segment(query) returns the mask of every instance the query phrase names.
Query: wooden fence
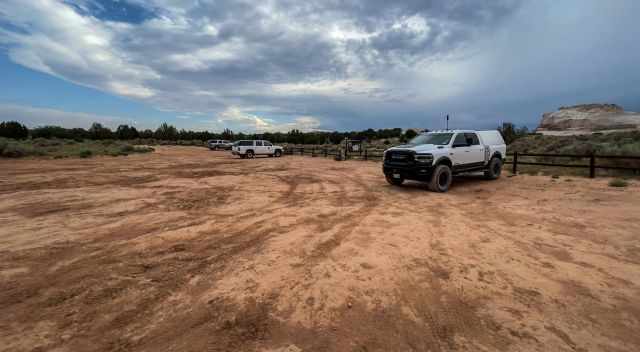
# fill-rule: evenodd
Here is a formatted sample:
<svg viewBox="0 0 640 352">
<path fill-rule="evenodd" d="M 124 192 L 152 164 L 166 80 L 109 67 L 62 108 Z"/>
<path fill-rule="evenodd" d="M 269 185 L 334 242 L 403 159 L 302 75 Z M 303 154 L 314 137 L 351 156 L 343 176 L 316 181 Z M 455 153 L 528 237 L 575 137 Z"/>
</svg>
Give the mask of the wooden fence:
<svg viewBox="0 0 640 352">
<path fill-rule="evenodd" d="M 590 178 L 596 178 L 596 170 L 621 170 L 640 174 L 640 156 L 601 155 L 597 154 L 559 154 L 537 153 L 523 153 L 516 152 L 507 154 L 506 164 L 510 164 L 512 169 L 512 173 L 517 174 L 519 165 L 573 168 L 588 169 Z M 384 149 L 374 148 L 364 148 L 357 151 L 346 151 L 342 146 L 334 145 L 328 146 L 289 146 L 285 147 L 285 154 L 294 155 L 305 155 L 315 157 L 343 157 L 347 159 L 382 161 Z M 624 161 L 626 165 L 613 165 L 601 162 L 607 160 L 611 160 Z M 554 162 L 558 159 L 563 159 L 568 162 Z M 553 159 L 551 162 L 547 159 Z"/>
<path fill-rule="evenodd" d="M 585 155 L 573 154 L 559 154 L 537 153 L 523 153 L 516 152 L 506 154 L 510 158 L 505 162 L 512 165 L 512 173 L 516 174 L 518 170 L 518 165 L 528 165 L 554 167 L 561 167 L 574 168 L 589 169 L 589 177 L 596 178 L 596 169 L 609 170 L 624 170 L 636 173 L 640 173 L 640 156 L 599 155 L 594 153 Z M 565 159 L 569 159 L 570 163 L 563 163 L 542 161 L 518 160 L 524 157 L 529 159 L 530 157 L 552 159 L 560 158 Z M 622 160 L 627 161 L 630 165 L 610 165 L 597 163 L 602 160 Z"/>
</svg>

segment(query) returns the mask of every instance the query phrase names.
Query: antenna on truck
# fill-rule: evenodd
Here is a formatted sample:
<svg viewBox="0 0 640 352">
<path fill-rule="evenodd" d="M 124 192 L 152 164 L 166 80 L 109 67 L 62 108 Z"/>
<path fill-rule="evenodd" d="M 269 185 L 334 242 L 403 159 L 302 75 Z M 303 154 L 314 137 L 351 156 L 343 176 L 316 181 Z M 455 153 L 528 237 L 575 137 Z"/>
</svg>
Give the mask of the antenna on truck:
<svg viewBox="0 0 640 352">
<path fill-rule="evenodd" d="M 448 126 L 449 124 L 449 114 L 447 114 L 446 117 L 446 130 L 449 130 Z"/>
</svg>

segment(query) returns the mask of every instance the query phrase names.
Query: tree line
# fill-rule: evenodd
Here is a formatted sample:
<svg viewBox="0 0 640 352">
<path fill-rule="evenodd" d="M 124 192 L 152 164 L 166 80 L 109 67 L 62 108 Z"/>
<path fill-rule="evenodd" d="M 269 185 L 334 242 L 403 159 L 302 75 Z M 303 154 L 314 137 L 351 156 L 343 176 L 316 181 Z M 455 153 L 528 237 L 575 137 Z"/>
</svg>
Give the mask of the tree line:
<svg viewBox="0 0 640 352">
<path fill-rule="evenodd" d="M 197 140 L 204 141 L 214 139 L 234 140 L 249 139 L 263 139 L 278 143 L 309 144 L 339 143 L 346 138 L 365 140 L 386 139 L 401 137 L 410 138 L 416 134 L 411 130 L 404 132 L 401 128 L 379 129 L 369 129 L 362 131 L 338 132 L 327 132 L 323 131 L 305 132 L 295 129 L 288 132 L 235 133 L 228 128 L 219 133 L 206 131 L 195 131 L 180 129 L 163 122 L 156 130 L 147 129 L 139 130 L 133 126 L 122 124 L 113 130 L 99 123 L 93 123 L 89 129 L 77 128 L 66 128 L 58 126 L 44 126 L 31 129 L 16 121 L 0 122 L 0 137 L 20 139 L 33 138 L 55 138 L 81 140 L 87 139 L 96 140 L 116 139 L 121 140 L 144 139 L 153 139 L 170 141 L 187 140 Z"/>
<path fill-rule="evenodd" d="M 0 137 L 20 139 L 33 138 L 55 138 L 81 140 L 100 140 L 115 139 L 122 140 L 145 139 L 154 139 L 166 141 L 191 140 L 197 140 L 204 141 L 214 139 L 234 140 L 251 139 L 262 139 L 277 143 L 306 144 L 338 144 L 346 138 L 366 141 L 377 140 L 387 140 L 393 138 L 398 138 L 402 141 L 410 140 L 418 133 L 412 129 L 404 131 L 400 128 L 376 129 L 370 129 L 359 131 L 337 132 L 318 131 L 306 132 L 295 129 L 288 132 L 269 132 L 248 134 L 244 133 L 235 133 L 228 129 L 218 133 L 206 131 L 193 131 L 177 128 L 164 122 L 155 130 L 148 129 L 140 130 L 125 124 L 120 125 L 114 130 L 94 122 L 89 129 L 77 128 L 66 128 L 58 126 L 44 126 L 31 129 L 16 121 L 0 122 Z M 529 133 L 526 127 L 516 128 L 512 123 L 504 123 L 499 129 L 508 145 L 514 140 Z"/>
</svg>

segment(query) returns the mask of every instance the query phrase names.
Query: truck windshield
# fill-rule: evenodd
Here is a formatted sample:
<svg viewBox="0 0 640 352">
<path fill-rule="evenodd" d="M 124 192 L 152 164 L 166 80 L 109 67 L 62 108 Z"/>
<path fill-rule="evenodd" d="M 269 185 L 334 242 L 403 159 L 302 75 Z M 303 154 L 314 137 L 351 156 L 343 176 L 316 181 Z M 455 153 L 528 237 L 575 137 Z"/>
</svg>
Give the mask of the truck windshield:
<svg viewBox="0 0 640 352">
<path fill-rule="evenodd" d="M 426 134 L 421 134 L 412 139 L 409 143 L 411 144 L 418 145 L 426 144 L 443 145 L 449 144 L 450 141 L 454 133 L 428 133 Z"/>
</svg>

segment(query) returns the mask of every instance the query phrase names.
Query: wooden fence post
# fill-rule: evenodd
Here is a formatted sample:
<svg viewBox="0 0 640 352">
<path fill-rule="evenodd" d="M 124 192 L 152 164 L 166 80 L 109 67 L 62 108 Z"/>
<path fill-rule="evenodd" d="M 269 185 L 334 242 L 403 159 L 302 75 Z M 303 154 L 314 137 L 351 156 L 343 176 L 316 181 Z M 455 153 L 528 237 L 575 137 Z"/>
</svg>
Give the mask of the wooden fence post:
<svg viewBox="0 0 640 352">
<path fill-rule="evenodd" d="M 364 160 L 367 161 L 368 159 L 368 153 L 366 148 L 364 151 Z"/>
<path fill-rule="evenodd" d="M 326 158 L 328 154 L 327 146 L 325 144 L 324 151 L 324 157 Z"/>
<path fill-rule="evenodd" d="M 303 156 L 304 152 L 304 147 L 300 147 L 300 155 Z"/>
<path fill-rule="evenodd" d="M 345 160 L 347 160 L 349 155 L 348 156 L 349 152 L 348 148 L 349 142 L 348 144 L 348 139 L 345 138 L 345 148 L 344 152 Z"/>
<path fill-rule="evenodd" d="M 513 157 L 512 174 L 515 175 L 517 174 L 517 163 L 518 153 L 516 152 L 515 151 Z"/>
<path fill-rule="evenodd" d="M 590 162 L 589 166 L 590 170 L 590 178 L 594 178 L 596 177 L 595 160 L 595 154 L 592 152 L 590 156 Z"/>
</svg>

